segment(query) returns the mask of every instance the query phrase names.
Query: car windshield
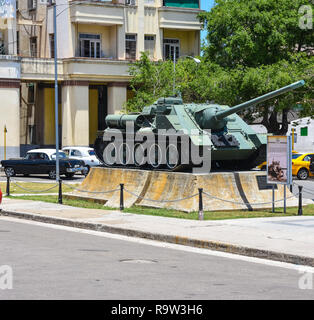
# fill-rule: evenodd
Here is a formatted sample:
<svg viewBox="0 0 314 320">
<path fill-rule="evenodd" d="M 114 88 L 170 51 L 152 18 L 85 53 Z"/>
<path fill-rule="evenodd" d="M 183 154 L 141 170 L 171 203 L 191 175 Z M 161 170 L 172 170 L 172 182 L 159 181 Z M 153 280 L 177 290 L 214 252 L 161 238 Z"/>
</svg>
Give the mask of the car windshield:
<svg viewBox="0 0 314 320">
<path fill-rule="evenodd" d="M 88 154 L 91 156 L 94 156 L 95 155 L 95 151 L 93 150 L 88 150 Z"/>
<path fill-rule="evenodd" d="M 67 158 L 67 155 L 63 152 L 59 152 L 59 158 Z M 54 159 L 56 158 L 56 153 L 55 153 L 51 155 L 51 158 Z"/>
<path fill-rule="evenodd" d="M 303 154 L 293 154 L 292 157 L 292 159 L 296 159 L 302 155 Z"/>
</svg>

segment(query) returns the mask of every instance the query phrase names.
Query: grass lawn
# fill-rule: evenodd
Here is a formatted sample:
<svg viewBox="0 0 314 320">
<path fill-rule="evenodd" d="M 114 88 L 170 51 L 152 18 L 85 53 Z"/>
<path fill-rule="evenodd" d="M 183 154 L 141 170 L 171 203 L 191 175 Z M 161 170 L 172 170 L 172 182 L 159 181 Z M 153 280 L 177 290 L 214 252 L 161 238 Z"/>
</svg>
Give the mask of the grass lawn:
<svg viewBox="0 0 314 320">
<path fill-rule="evenodd" d="M 22 182 L 11 182 L 10 185 L 10 194 L 29 194 L 27 193 L 33 194 L 38 192 L 47 193 L 58 193 L 58 187 L 55 182 L 47 183 Z M 3 194 L 7 193 L 6 192 L 6 182 L 0 182 L 0 190 L 1 188 Z M 73 191 L 72 189 L 64 184 L 63 183 L 62 188 L 63 192 L 69 192 Z M 76 187 L 80 186 L 79 185 L 79 184 L 71 184 L 71 186 Z M 46 192 L 47 189 L 52 189 L 47 191 Z M 23 190 L 26 189 L 28 190 Z"/>
<path fill-rule="evenodd" d="M 283 214 L 283 208 L 276 208 L 276 212 L 272 214 L 271 209 L 269 209 L 254 211 L 236 211 L 214 212 L 204 212 L 204 219 L 207 220 L 235 219 L 242 218 L 270 217 L 291 216 L 296 216 L 299 208 L 287 208 L 287 213 Z M 132 206 L 134 207 L 124 209 L 124 212 L 140 214 L 169 217 L 198 220 L 198 212 L 189 213 L 168 209 L 161 209 L 137 206 Z M 108 210 L 117 210 L 117 208 L 110 208 L 98 203 L 94 203 L 89 201 L 68 199 L 64 198 L 63 200 L 63 204 L 75 207 Z M 57 203 L 57 196 L 34 196 L 15 196 L 14 198 L 27 200 L 42 201 L 54 203 Z M 303 215 L 314 215 L 314 205 L 303 206 Z"/>
</svg>

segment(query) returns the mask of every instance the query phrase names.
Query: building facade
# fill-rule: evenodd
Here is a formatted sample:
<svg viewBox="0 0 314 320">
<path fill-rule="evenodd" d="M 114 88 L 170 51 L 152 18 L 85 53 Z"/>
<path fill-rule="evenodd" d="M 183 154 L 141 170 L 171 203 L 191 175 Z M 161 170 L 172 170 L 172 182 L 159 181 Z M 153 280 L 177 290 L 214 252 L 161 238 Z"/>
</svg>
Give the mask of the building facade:
<svg viewBox="0 0 314 320">
<path fill-rule="evenodd" d="M 200 54 L 200 35 L 201 25 L 197 17 L 200 10 L 199 0 L 122 0 L 102 1 L 80 0 L 56 0 L 57 18 L 57 42 L 59 102 L 59 132 L 62 146 L 87 146 L 93 144 L 97 131 L 105 128 L 104 118 L 107 114 L 119 112 L 130 95 L 128 88 L 130 78 L 128 71 L 130 62 L 140 58 L 141 52 L 148 51 L 151 60 L 173 59 L 175 53 L 177 57 L 185 55 L 194 56 Z M 12 40 L 5 40 L 7 51 L 0 55 L 0 98 L 11 100 L 0 106 L 0 111 L 6 115 L 0 119 L 0 158 L 3 159 L 4 125 L 7 129 L 6 138 L 7 151 L 7 157 L 23 155 L 28 149 L 39 146 L 49 147 L 55 145 L 54 58 L 54 40 L 53 7 L 45 0 L 19 0 L 15 18 L 11 22 L 14 26 L 14 32 L 3 33 L 5 39 L 11 34 Z M 14 92 L 11 97 L 7 92 Z M 9 70 L 9 65 L 15 72 Z"/>
</svg>

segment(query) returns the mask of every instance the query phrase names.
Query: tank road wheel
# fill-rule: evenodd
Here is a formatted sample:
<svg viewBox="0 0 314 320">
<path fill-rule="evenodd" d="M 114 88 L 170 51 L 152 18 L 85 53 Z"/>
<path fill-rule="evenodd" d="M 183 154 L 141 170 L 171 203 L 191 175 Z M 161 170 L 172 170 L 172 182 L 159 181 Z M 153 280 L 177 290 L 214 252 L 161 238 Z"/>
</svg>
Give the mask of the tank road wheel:
<svg viewBox="0 0 314 320">
<path fill-rule="evenodd" d="M 129 164 L 131 155 L 130 154 L 130 149 L 127 143 L 124 143 L 120 145 L 118 156 L 118 163 L 124 166 L 128 165 Z"/>
<path fill-rule="evenodd" d="M 153 144 L 152 144 L 149 150 L 148 157 L 148 162 L 150 166 L 154 169 L 157 169 L 161 167 L 162 155 L 162 151 L 159 145 L 155 143 Z"/>
<path fill-rule="evenodd" d="M 145 163 L 145 151 L 143 145 L 140 143 L 136 143 L 134 147 L 134 162 L 135 166 L 140 167 L 144 165 Z"/>
<path fill-rule="evenodd" d="M 103 151 L 103 162 L 105 166 L 111 166 L 116 164 L 116 155 L 118 154 L 116 150 L 115 144 L 114 143 L 110 143 L 106 146 L 106 150 L 104 146 Z"/>
<path fill-rule="evenodd" d="M 168 145 L 166 152 L 166 165 L 168 169 L 173 170 L 174 170 L 179 166 L 180 162 L 180 157 L 179 152 L 177 146 L 176 146 L 172 144 Z"/>
</svg>

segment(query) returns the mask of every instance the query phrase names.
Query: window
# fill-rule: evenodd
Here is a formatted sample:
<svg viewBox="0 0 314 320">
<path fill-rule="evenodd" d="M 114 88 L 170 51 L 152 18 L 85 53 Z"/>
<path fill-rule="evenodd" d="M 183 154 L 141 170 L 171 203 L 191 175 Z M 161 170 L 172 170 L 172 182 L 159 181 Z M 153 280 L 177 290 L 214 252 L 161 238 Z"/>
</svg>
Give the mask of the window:
<svg viewBox="0 0 314 320">
<path fill-rule="evenodd" d="M 199 0 L 163 0 L 163 5 L 169 7 L 175 7 L 192 8 L 199 8 Z"/>
<path fill-rule="evenodd" d="M 171 59 L 173 62 L 174 58 L 174 53 L 177 61 L 180 56 L 180 41 L 177 39 L 164 39 L 164 59 L 166 60 Z"/>
<path fill-rule="evenodd" d="M 63 152 L 59 152 L 59 158 L 66 158 L 67 157 L 65 153 Z M 54 159 L 52 160 L 56 159 L 56 153 L 54 153 L 51 155 L 51 159 Z"/>
<path fill-rule="evenodd" d="M 29 83 L 27 84 L 28 90 L 28 100 L 27 98 L 28 103 L 35 103 L 35 87 L 34 83 Z"/>
<path fill-rule="evenodd" d="M 126 37 L 126 59 L 129 60 L 135 60 L 136 58 L 136 35 L 127 34 Z"/>
<path fill-rule="evenodd" d="M 136 0 L 125 0 L 125 4 L 128 5 L 136 5 Z"/>
<path fill-rule="evenodd" d="M 88 150 L 88 154 L 91 156 L 94 156 L 95 155 L 95 151 L 93 150 Z"/>
<path fill-rule="evenodd" d="M 80 34 L 79 36 L 80 50 L 80 56 L 83 57 L 96 58 L 100 58 L 101 46 L 101 39 L 100 35 L 96 34 Z"/>
<path fill-rule="evenodd" d="M 30 53 L 31 57 L 37 57 L 37 37 L 31 37 L 30 40 Z"/>
<path fill-rule="evenodd" d="M 54 48 L 55 50 L 54 45 L 54 34 L 49 34 L 50 51 L 50 57 L 53 58 L 54 58 Z"/>
<path fill-rule="evenodd" d="M 72 152 L 70 154 L 71 156 L 80 157 L 82 156 L 81 152 L 78 150 L 74 150 L 76 149 L 70 151 Z"/>
<path fill-rule="evenodd" d="M 40 153 L 39 155 L 39 159 L 42 160 L 49 160 L 49 159 L 48 155 L 44 153 Z"/>
<path fill-rule="evenodd" d="M 36 9 L 37 5 L 37 0 L 28 0 L 28 10 L 32 10 Z"/>
<path fill-rule="evenodd" d="M 304 161 L 309 161 L 310 163 L 311 159 L 314 159 L 314 155 L 310 154 L 308 155 L 306 155 L 303 160 Z"/>
<path fill-rule="evenodd" d="M 19 31 L 17 31 L 16 34 L 16 39 L 17 51 L 17 55 L 21 54 L 20 53 L 20 42 L 19 35 Z"/>
<path fill-rule="evenodd" d="M 304 127 L 300 129 L 300 135 L 303 136 L 308 136 L 308 127 Z"/>
<path fill-rule="evenodd" d="M 145 35 L 145 37 L 144 50 L 148 52 L 150 58 L 154 58 L 155 50 L 155 36 L 151 35 Z"/>
</svg>

